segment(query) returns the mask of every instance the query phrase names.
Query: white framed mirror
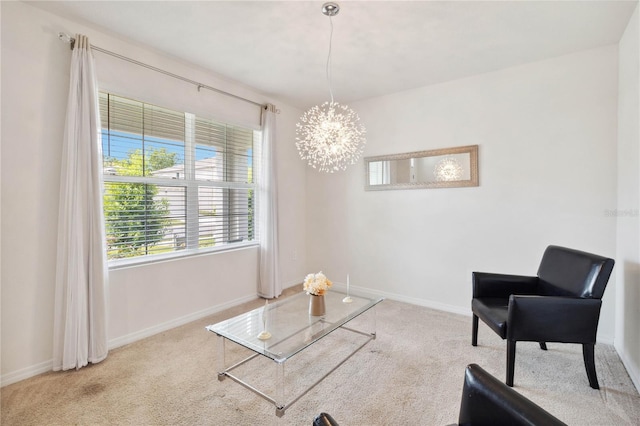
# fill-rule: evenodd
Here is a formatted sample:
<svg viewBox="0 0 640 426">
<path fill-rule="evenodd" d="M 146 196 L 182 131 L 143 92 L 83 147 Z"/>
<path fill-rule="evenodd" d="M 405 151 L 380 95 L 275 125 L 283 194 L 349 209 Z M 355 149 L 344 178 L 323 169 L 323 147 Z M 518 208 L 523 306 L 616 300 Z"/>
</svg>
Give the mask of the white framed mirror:
<svg viewBox="0 0 640 426">
<path fill-rule="evenodd" d="M 428 188 L 446 188 L 479 186 L 478 173 L 478 145 L 465 146 L 389 155 L 374 156 L 364 158 L 365 170 L 365 190 L 415 189 Z"/>
</svg>

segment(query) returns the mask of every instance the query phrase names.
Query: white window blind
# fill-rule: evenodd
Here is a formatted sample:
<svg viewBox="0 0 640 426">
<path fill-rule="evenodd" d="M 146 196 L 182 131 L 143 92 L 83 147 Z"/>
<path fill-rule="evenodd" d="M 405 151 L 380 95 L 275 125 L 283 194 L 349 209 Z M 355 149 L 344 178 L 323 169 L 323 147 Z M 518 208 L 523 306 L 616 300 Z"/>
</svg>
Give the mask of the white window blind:
<svg viewBox="0 0 640 426">
<path fill-rule="evenodd" d="M 369 177 L 369 185 L 378 185 L 387 184 L 391 183 L 390 174 L 390 170 L 389 161 L 372 161 L 368 163 L 369 171 L 368 175 Z"/>
<path fill-rule="evenodd" d="M 104 185 L 104 209 L 109 260 L 166 254 L 190 254 L 213 248 L 230 247 L 257 241 L 255 214 L 255 184 L 253 172 L 257 167 L 260 133 L 254 130 L 231 125 L 105 93 L 100 93 L 100 107 L 102 130 Z"/>
</svg>

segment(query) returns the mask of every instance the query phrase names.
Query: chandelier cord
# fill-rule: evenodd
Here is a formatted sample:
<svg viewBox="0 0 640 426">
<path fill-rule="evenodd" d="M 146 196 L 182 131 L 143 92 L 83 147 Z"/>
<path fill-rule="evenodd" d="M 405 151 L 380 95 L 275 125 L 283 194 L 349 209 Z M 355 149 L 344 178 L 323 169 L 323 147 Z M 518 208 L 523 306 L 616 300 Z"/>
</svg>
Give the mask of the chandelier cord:
<svg viewBox="0 0 640 426">
<path fill-rule="evenodd" d="M 333 25 L 332 18 L 333 17 L 329 16 L 331 30 L 330 31 L 329 50 L 327 58 L 326 72 L 326 76 L 328 84 L 331 101 L 332 105 L 334 103 L 333 90 L 332 92 L 331 69 L 331 59 L 332 47 Z"/>
</svg>

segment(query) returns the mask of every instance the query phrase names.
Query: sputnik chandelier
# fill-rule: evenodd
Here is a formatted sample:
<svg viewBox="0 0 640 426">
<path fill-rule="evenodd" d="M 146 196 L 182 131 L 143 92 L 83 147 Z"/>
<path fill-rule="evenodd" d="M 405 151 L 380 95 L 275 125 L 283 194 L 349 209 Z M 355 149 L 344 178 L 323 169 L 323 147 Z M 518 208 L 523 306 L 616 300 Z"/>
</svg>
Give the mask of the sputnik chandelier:
<svg viewBox="0 0 640 426">
<path fill-rule="evenodd" d="M 331 173 L 343 170 L 349 165 L 355 164 L 361 155 L 366 141 L 364 136 L 366 131 L 364 126 L 359 121 L 359 115 L 349 107 L 335 102 L 331 85 L 331 58 L 333 27 L 332 17 L 338 14 L 340 9 L 338 3 L 328 2 L 323 5 L 322 10 L 323 14 L 329 17 L 331 28 L 326 73 L 331 101 L 313 107 L 303 114 L 296 126 L 296 146 L 302 159 L 307 161 L 310 166 L 323 172 Z"/>
<path fill-rule="evenodd" d="M 463 169 L 459 162 L 455 158 L 451 157 L 446 157 L 438 162 L 435 167 L 434 172 L 437 181 L 456 181 L 461 179 L 463 173 Z"/>
</svg>

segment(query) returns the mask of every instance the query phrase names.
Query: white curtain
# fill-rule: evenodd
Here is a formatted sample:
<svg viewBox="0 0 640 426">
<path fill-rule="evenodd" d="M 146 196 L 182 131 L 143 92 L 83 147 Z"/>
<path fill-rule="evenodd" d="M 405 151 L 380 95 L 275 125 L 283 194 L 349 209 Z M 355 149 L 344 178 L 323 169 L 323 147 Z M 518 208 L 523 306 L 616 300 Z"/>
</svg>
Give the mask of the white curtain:
<svg viewBox="0 0 640 426">
<path fill-rule="evenodd" d="M 262 130 L 261 165 L 259 185 L 258 216 L 260 243 L 260 251 L 259 286 L 258 293 L 261 297 L 268 298 L 278 297 L 282 292 L 282 285 L 280 280 L 278 246 L 278 217 L 276 161 L 275 146 L 275 138 L 276 114 L 274 105 L 269 104 L 264 108 L 262 116 Z"/>
<path fill-rule="evenodd" d="M 54 315 L 53 370 L 78 369 L 88 364 L 100 362 L 107 357 L 107 311 L 106 296 L 107 274 L 105 235 L 102 205 L 102 181 L 100 125 L 97 87 L 91 48 L 87 37 L 77 34 L 71 62 L 70 83 L 63 147 L 58 228 L 57 265 Z"/>
</svg>

